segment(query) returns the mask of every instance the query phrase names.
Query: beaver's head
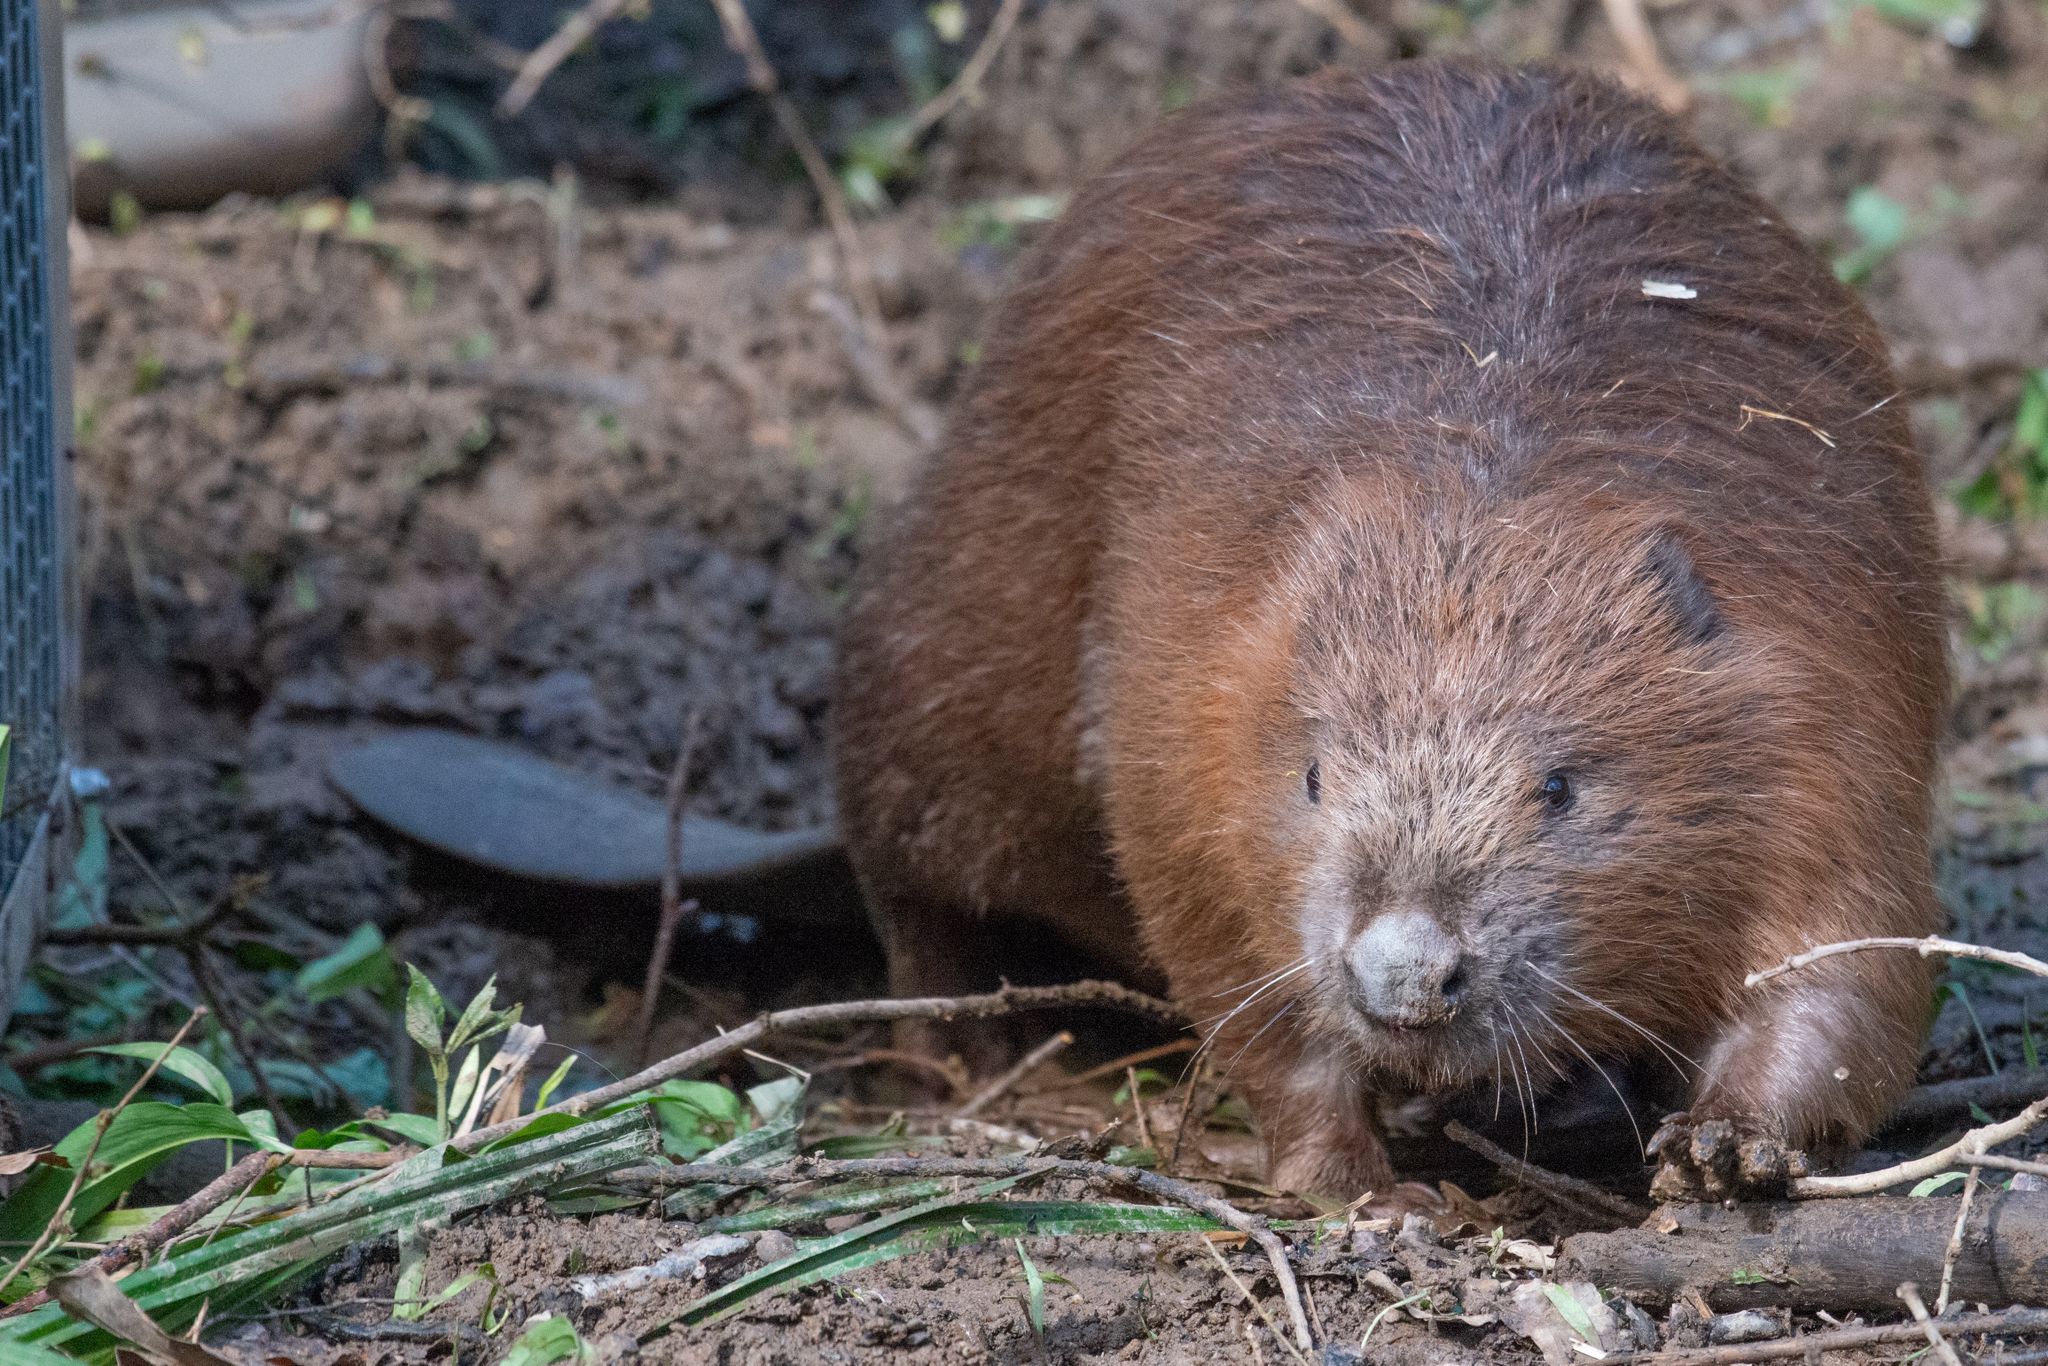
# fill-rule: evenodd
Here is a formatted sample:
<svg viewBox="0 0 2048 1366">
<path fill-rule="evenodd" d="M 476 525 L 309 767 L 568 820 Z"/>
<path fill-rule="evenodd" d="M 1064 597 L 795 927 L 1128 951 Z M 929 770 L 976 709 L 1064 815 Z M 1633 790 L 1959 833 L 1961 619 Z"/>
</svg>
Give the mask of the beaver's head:
<svg viewBox="0 0 2048 1366">
<path fill-rule="evenodd" d="M 1739 888 L 1756 876 L 1744 847 L 1769 781 L 1769 669 L 1703 571 L 1684 525 L 1611 502 L 1546 498 L 1521 502 L 1423 498 L 1325 517 L 1296 562 L 1298 618 L 1286 715 L 1267 729 L 1276 851 L 1294 879 L 1282 901 L 1300 945 L 1299 1006 L 1359 1068 L 1434 1087 L 1494 1076 L 1535 1084 L 1583 1056 L 1643 1051 L 1647 1032 L 1672 1032 L 1671 1002 L 1710 1002 L 1725 984 L 1700 982 Z"/>
</svg>

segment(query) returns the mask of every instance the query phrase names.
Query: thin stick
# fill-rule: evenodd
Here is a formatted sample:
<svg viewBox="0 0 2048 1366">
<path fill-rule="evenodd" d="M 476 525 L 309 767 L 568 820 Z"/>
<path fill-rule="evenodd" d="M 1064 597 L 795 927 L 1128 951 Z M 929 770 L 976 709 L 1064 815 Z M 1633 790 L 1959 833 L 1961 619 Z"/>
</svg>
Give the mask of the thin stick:
<svg viewBox="0 0 2048 1366">
<path fill-rule="evenodd" d="M 1944 1256 L 1938 1295 L 1934 1312 L 1938 1315 L 1945 1313 L 1948 1306 L 1954 1271 L 1961 1252 L 1966 1226 L 1980 1181 L 1981 1168 L 1973 1164 L 1968 1170 L 1957 1216 Z"/>
<path fill-rule="evenodd" d="M 1265 1308 L 1230 1267 L 1212 1241 L 1206 1237 L 1199 1237 L 1200 1243 L 1215 1261 L 1231 1284 L 1237 1289 L 1277 1341 L 1288 1348 L 1296 1361 L 1307 1365 L 1301 1349 L 1289 1340 Z M 1247 1323 L 1246 1334 L 1256 1353 L 1257 1347 L 1256 1339 Z"/>
<path fill-rule="evenodd" d="M 143 1228 L 106 1247 L 93 1261 L 107 1275 L 123 1269 L 185 1233 L 191 1226 L 281 1166 L 312 1168 L 380 1170 L 394 1166 L 412 1156 L 416 1150 L 408 1148 L 377 1152 L 343 1152 L 324 1150 L 296 1150 L 288 1155 L 264 1150 L 250 1153 L 222 1174 Z M 49 1291 L 43 1288 L 0 1310 L 0 1319 L 24 1314 L 49 1301 Z"/>
<path fill-rule="evenodd" d="M 1991 1168 L 2025 1173 L 2048 1178 L 2048 1163 L 2026 1160 L 1991 1154 L 1966 1154 L 1959 1157 L 1958 1162 L 1974 1168 Z"/>
<path fill-rule="evenodd" d="M 1321 19 L 1332 28 L 1346 44 L 1368 54 L 1376 55 L 1386 46 L 1376 39 L 1371 29 L 1340 0 L 1298 0 L 1300 7 Z"/>
<path fill-rule="evenodd" d="M 1691 105 L 1691 90 L 1664 63 L 1642 8 L 1642 0 L 1603 0 L 1603 7 L 1610 24 L 1640 82 L 1659 103 L 1672 113 L 1682 113 Z"/>
<path fill-rule="evenodd" d="M 980 85 L 998 52 L 1014 27 L 1022 9 L 1022 0 L 1003 0 L 980 43 L 952 82 L 913 114 L 901 136 L 901 142 L 907 146 L 917 141 L 951 113 L 960 103 L 978 98 Z"/>
<path fill-rule="evenodd" d="M 1583 1180 L 1547 1170 L 1512 1154 L 1453 1119 L 1443 1130 L 1447 1138 L 1484 1158 L 1512 1177 L 1555 1198 L 1636 1224 L 1648 1219 L 1650 1211 Z"/>
<path fill-rule="evenodd" d="M 1199 1040 L 1183 1038 L 1125 1055 L 1076 1074 L 1067 1075 L 1019 1089 L 1021 1096 L 1035 1096 L 1073 1088 L 1122 1073 L 1131 1067 L 1164 1058 L 1194 1051 L 1199 1045 Z"/>
<path fill-rule="evenodd" d="M 72 1180 L 45 1228 L 16 1263 L 0 1279 L 1 1292 L 31 1263 L 46 1250 L 46 1245 L 56 1238 L 88 1177 L 94 1159 L 106 1134 L 115 1120 L 153 1078 L 165 1060 L 207 1012 L 203 1006 L 194 1010 L 115 1105 L 98 1116 L 91 1141 L 75 1168 Z"/>
<path fill-rule="evenodd" d="M 945 1064 L 921 1054 L 888 1048 L 873 1048 L 857 1054 L 825 1059 L 812 1065 L 810 1070 L 815 1073 L 879 1064 L 896 1066 L 938 1078 L 956 1097 L 964 1088 L 960 1077 Z"/>
<path fill-rule="evenodd" d="M 1873 1172 L 1832 1177 L 1805 1177 L 1792 1180 L 1789 1191 L 1795 1198 L 1824 1198 L 1867 1194 L 1933 1175 L 2000 1144 L 2023 1136 L 2048 1118 L 2048 1097 L 2029 1106 L 2010 1120 L 1973 1130 L 1951 1144 L 1928 1155 Z"/>
<path fill-rule="evenodd" d="M 1051 1058 L 1074 1043 L 1074 1035 L 1063 1030 L 1047 1039 L 1029 1051 L 1014 1064 L 964 1103 L 956 1113 L 956 1118 L 971 1118 L 1008 1093 L 1022 1080 Z"/>
<path fill-rule="evenodd" d="M 1604 1366 L 1732 1366 L 1766 1359 L 1817 1358 L 1822 1354 L 1924 1339 L 1925 1330 L 1916 1320 L 1900 1323 L 1847 1327 L 1764 1342 L 1633 1354 L 1608 1358 Z M 1953 1337 L 2002 1336 L 2048 1331 L 2048 1309 L 2016 1307 L 1992 1313 L 1956 1315 L 1944 1319 L 1941 1326 Z"/>
<path fill-rule="evenodd" d="M 698 737 L 702 709 L 692 705 L 684 719 L 679 746 L 667 788 L 666 856 L 661 884 L 661 907 L 656 938 L 648 961 L 636 1027 L 635 1066 L 645 1066 L 666 968 L 672 954 L 675 937 L 686 908 L 694 908 L 694 903 L 684 903 L 680 889 L 683 848 L 684 808 L 688 776 Z"/>
<path fill-rule="evenodd" d="M 1157 1198 L 1206 1215 L 1255 1242 L 1266 1252 L 1291 1318 L 1298 1347 L 1313 1351 L 1313 1337 L 1284 1245 L 1261 1218 L 1241 1210 L 1187 1182 L 1140 1168 L 1124 1167 L 1101 1162 L 1021 1155 L 1002 1158 L 921 1157 L 864 1159 L 799 1158 L 776 1167 L 748 1167 L 711 1164 L 680 1164 L 661 1168 L 662 1180 L 669 1185 L 701 1182 L 735 1188 L 769 1187 L 835 1178 L 926 1177 L 994 1177 L 1031 1173 L 1132 1186 Z M 1010 988 L 1011 992 L 1054 990 L 1047 988 Z"/>
<path fill-rule="evenodd" d="M 1899 1297 L 1907 1306 L 1916 1321 L 1923 1329 L 1930 1345 L 1946 1366 L 1962 1366 L 1961 1362 L 1930 1315 L 1915 1285 L 1910 1282 L 1899 1285 L 1897 1292 Z"/>
<path fill-rule="evenodd" d="M 814 188 L 838 246 L 854 301 L 869 329 L 878 329 L 882 315 L 879 300 L 848 202 L 830 166 L 806 128 L 799 113 L 779 88 L 779 79 L 740 0 L 710 0 L 718 14 L 728 45 L 744 60 L 749 86 L 768 103 L 773 115 L 797 153 Z M 592 0 L 606 5 L 614 0 Z"/>
<path fill-rule="evenodd" d="M 1792 956 L 1774 967 L 1751 973 L 1745 979 L 1744 986 L 1752 988 L 1775 977 L 1800 969 L 1824 958 L 1872 949 L 1886 948 L 1914 950 L 1924 957 L 1937 953 L 1997 963 L 2048 978 L 2048 963 L 2022 953 L 1994 949 L 1934 936 L 1922 938 L 1900 937 L 1872 937 L 1823 945 Z"/>
<path fill-rule="evenodd" d="M 1156 1148 L 1148 1117 L 1142 1098 L 1140 1085 L 1135 1066 L 1126 1069 L 1127 1083 L 1141 1142 L 1147 1148 Z"/>
<path fill-rule="evenodd" d="M 1094 1006 L 1125 1010 L 1179 1023 L 1182 1017 L 1171 1004 L 1114 982 L 1086 981 L 1058 986 L 1004 988 L 995 992 L 970 996 L 839 1002 L 770 1012 L 618 1081 L 500 1124 L 483 1127 L 452 1141 L 456 1149 L 469 1153 L 511 1133 L 542 1116 L 553 1114 L 580 1115 L 748 1049 L 771 1033 L 839 1025 L 921 1019 L 987 1018 L 1026 1010 L 1075 1006 Z"/>
<path fill-rule="evenodd" d="M 623 11 L 631 0 L 592 0 L 570 15 L 548 39 L 526 56 L 494 111 L 501 118 L 513 118 L 524 110 L 555 70 L 603 25 Z"/>
<path fill-rule="evenodd" d="M 249 1073 L 259 1096 L 275 1121 L 279 1133 L 292 1132 L 291 1121 L 272 1085 L 262 1068 L 257 1054 L 246 1040 L 235 1016 L 227 1007 L 226 988 L 211 960 L 208 949 L 201 943 L 182 950 L 201 995 L 216 1014 L 233 1050 Z"/>
<path fill-rule="evenodd" d="M 1172 1170 L 1178 1167 L 1183 1144 L 1207 1067 L 1207 1061 L 1198 1057 L 1192 1075 L 1187 1081 L 1187 1088 L 1176 1125 L 1172 1147 L 1167 1159 L 1167 1167 Z M 1206 1127 L 1207 1111 L 1203 1120 Z"/>
</svg>

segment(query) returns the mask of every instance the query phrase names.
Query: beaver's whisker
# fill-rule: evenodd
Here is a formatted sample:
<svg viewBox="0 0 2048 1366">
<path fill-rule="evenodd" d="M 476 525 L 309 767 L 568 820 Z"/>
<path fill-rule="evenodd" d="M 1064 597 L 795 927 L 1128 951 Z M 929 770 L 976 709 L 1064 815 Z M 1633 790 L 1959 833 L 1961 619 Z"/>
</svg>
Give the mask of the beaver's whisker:
<svg viewBox="0 0 2048 1366">
<path fill-rule="evenodd" d="M 1681 1063 L 1688 1064 L 1697 1072 L 1704 1071 L 1702 1064 L 1654 1032 L 1641 1025 L 1618 1010 L 1545 971 L 1532 961 L 1526 965 L 1534 972 L 1555 986 L 1604 1014 L 1609 1016 L 1650 1042 L 1682 1078 L 1686 1075 Z"/>
<path fill-rule="evenodd" d="M 1261 1037 L 1292 1010 L 1299 1001 L 1291 998 L 1281 1004 L 1279 1008 L 1268 1021 L 1257 1030 L 1237 1051 L 1225 1065 L 1222 1070 L 1226 1073 L 1231 1072 L 1242 1057 Z"/>
<path fill-rule="evenodd" d="M 1575 1050 L 1601 1077 L 1621 1105 L 1635 1135 L 1639 1151 L 1643 1146 L 1644 1140 L 1629 1102 L 1605 1068 L 1601 1066 L 1589 1051 L 1544 1008 L 1533 1000 L 1528 1003 L 1554 1032 Z"/>
</svg>

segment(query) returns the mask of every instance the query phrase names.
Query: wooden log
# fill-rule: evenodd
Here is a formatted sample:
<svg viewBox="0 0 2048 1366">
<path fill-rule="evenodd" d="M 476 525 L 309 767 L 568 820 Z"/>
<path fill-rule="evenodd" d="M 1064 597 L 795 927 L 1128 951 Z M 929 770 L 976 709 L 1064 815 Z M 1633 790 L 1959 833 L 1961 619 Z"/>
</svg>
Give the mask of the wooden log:
<svg viewBox="0 0 2048 1366">
<path fill-rule="evenodd" d="M 1937 1285 L 1961 1202 L 1958 1196 L 1864 1198 L 1767 1205 L 1664 1207 L 1641 1228 L 1569 1236 L 1560 1247 L 1560 1276 L 1619 1290 L 1639 1302 L 1668 1303 L 1686 1289 L 1698 1290 L 1716 1312 L 1781 1305 L 1803 1310 L 1897 1312 L 1897 1286 L 1908 1281 Z M 1955 1270 L 1952 1301 L 1996 1305 L 2048 1302 L 2048 1192 L 2005 1192 L 1981 1187 L 1975 1196 Z"/>
</svg>

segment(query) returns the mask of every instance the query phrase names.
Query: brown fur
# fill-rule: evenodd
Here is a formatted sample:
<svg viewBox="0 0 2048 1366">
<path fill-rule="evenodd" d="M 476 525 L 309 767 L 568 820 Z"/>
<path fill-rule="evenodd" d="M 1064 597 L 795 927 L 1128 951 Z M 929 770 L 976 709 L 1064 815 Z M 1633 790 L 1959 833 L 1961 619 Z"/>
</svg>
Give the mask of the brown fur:
<svg viewBox="0 0 2048 1366">
<path fill-rule="evenodd" d="M 1414 62 L 1365 80 L 1337 74 L 1177 116 L 1084 190 L 1023 264 L 936 459 L 865 569 L 843 639 L 838 756 L 844 829 L 903 994 L 966 990 L 993 978 L 988 922 L 1040 924 L 1096 952 L 1154 964 L 1196 1018 L 1229 1014 L 1215 1046 L 1251 1095 L 1280 1183 L 1345 1195 L 1389 1177 L 1368 1101 L 1378 1087 L 1538 1080 L 1578 1059 L 1644 1055 L 1651 1032 L 1703 1063 L 1690 1106 L 1824 1151 L 1861 1139 L 1911 1079 L 1931 983 L 1917 955 L 1845 955 L 1755 992 L 1741 978 L 1811 943 L 1931 930 L 1930 787 L 1947 680 L 1934 529 L 1922 473 L 1874 324 L 1772 211 L 1648 104 L 1588 75 Z M 1412 1032 L 1373 1027 L 1348 1004 L 1335 946 L 1391 906 L 1427 908 L 1466 945 L 1476 995 L 1447 1026 Z M 1554 818 L 1539 799 L 1545 773 L 1571 773 L 1577 804 Z M 1696 299 L 1646 298 L 1644 280 L 1685 283 Z M 1322 800 L 1303 795 L 1313 758 Z"/>
</svg>

